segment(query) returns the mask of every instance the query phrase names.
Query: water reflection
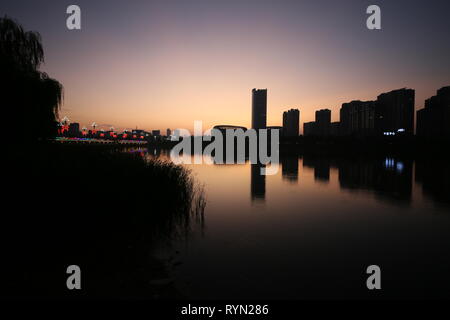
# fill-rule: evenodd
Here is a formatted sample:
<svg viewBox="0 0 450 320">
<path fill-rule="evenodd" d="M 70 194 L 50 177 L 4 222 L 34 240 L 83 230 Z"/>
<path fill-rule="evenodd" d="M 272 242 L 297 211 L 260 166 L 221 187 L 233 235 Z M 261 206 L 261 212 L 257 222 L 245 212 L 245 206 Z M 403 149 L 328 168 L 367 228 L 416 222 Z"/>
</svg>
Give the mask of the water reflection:
<svg viewBox="0 0 450 320">
<path fill-rule="evenodd" d="M 338 166 L 339 172 L 339 181 L 341 189 L 356 190 L 366 190 L 373 191 L 380 200 L 385 200 L 394 202 L 398 204 L 408 204 L 411 202 L 412 188 L 412 160 L 409 159 L 403 160 L 388 157 L 386 158 L 364 159 L 341 159 Z"/>
<path fill-rule="evenodd" d="M 442 205 L 450 207 L 450 167 L 448 159 L 422 158 L 415 161 L 415 181 L 421 184 L 423 195 Z"/>
<path fill-rule="evenodd" d="M 251 193 L 251 202 L 255 201 L 264 202 L 265 198 L 266 190 L 266 176 L 261 174 L 261 169 L 265 167 L 264 165 L 258 164 L 251 164 L 251 187 L 250 185 Z"/>
<path fill-rule="evenodd" d="M 337 168 L 339 188 L 344 191 L 364 191 L 373 192 L 378 200 L 400 205 L 409 205 L 413 199 L 413 182 L 419 185 L 425 198 L 438 205 L 450 206 L 450 166 L 447 159 L 423 158 L 414 160 L 409 158 L 400 158 L 392 156 L 366 157 L 359 158 L 343 157 L 337 158 L 313 155 L 281 155 L 280 160 L 282 181 L 295 185 L 299 182 L 299 165 L 301 161 L 303 168 L 314 169 L 314 182 L 328 184 L 330 180 L 330 168 Z M 250 202 L 264 202 L 266 197 L 266 176 L 260 174 L 260 170 L 265 166 L 258 164 L 251 164 L 247 159 L 246 163 L 250 168 Z M 169 150 L 153 148 L 134 148 L 127 151 L 145 154 L 149 157 L 162 157 L 168 159 L 170 154 Z M 234 164 L 227 164 L 227 166 L 234 166 Z M 193 166 L 194 170 L 199 166 Z M 219 165 L 213 161 L 215 165 Z"/>
<path fill-rule="evenodd" d="M 314 175 L 315 181 L 320 182 L 326 183 L 329 181 L 330 177 L 330 170 L 331 162 L 330 158 L 319 157 L 317 156 L 305 155 L 303 158 L 303 166 L 311 168 L 315 169 L 314 170 Z"/>
<path fill-rule="evenodd" d="M 306 155 L 281 155 L 279 172 L 272 176 L 261 175 L 262 165 L 246 163 L 237 165 L 186 165 L 205 186 L 207 200 L 206 211 L 206 228 L 198 231 L 203 237 L 192 237 L 189 245 L 181 244 L 177 247 L 183 262 L 175 271 L 185 295 L 195 298 L 267 298 L 367 298 L 370 294 L 361 283 L 361 276 L 369 264 L 377 263 L 386 271 L 384 278 L 390 288 L 384 292 L 385 297 L 421 297 L 423 292 L 438 297 L 448 295 L 450 259 L 447 254 L 450 245 L 449 162 L 432 158 L 414 159 L 392 156 L 364 157 L 330 157 Z M 439 261 L 433 268 L 432 274 L 424 273 L 424 264 Z M 160 157 L 168 157 L 168 151 L 155 151 Z M 147 153 L 152 157 L 156 153 L 152 150 Z"/>
<path fill-rule="evenodd" d="M 281 164 L 282 168 L 282 176 L 283 180 L 284 180 L 291 183 L 297 183 L 298 181 L 299 166 L 298 162 L 299 162 L 298 156 L 292 155 L 286 155 L 280 159 Z"/>
</svg>

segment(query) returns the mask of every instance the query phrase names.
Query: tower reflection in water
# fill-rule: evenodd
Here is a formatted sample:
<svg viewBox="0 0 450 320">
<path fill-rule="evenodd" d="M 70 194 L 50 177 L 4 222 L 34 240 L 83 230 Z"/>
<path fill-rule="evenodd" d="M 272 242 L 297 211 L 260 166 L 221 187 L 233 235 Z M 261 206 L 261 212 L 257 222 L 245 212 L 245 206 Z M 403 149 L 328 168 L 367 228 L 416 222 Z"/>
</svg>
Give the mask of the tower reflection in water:
<svg viewBox="0 0 450 320">
<path fill-rule="evenodd" d="M 265 165 L 259 164 L 251 164 L 251 198 L 252 202 L 256 201 L 263 202 L 265 201 L 266 187 L 266 176 L 261 174 L 261 169 L 265 167 Z"/>
</svg>

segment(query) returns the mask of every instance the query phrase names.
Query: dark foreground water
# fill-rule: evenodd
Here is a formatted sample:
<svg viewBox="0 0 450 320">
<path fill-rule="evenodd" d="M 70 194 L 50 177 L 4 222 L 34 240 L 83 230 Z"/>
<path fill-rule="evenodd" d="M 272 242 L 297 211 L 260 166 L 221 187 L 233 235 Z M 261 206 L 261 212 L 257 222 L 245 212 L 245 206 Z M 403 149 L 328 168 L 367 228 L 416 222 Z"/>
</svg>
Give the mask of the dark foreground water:
<svg viewBox="0 0 450 320">
<path fill-rule="evenodd" d="M 312 298 L 409 298 L 450 297 L 450 163 L 437 159 L 407 159 L 385 156 L 367 158 L 353 157 L 346 158 L 285 156 L 280 159 L 280 171 L 274 176 L 261 176 L 257 165 L 248 164 L 222 165 L 188 165 L 199 182 L 205 185 L 207 200 L 204 225 L 198 226 L 189 241 L 178 244 L 160 256 L 172 256 L 178 263 L 171 269 L 180 291 L 191 298 L 307 299 Z M 377 292 L 366 290 L 366 268 L 373 264 L 380 266 L 382 290 Z"/>
</svg>

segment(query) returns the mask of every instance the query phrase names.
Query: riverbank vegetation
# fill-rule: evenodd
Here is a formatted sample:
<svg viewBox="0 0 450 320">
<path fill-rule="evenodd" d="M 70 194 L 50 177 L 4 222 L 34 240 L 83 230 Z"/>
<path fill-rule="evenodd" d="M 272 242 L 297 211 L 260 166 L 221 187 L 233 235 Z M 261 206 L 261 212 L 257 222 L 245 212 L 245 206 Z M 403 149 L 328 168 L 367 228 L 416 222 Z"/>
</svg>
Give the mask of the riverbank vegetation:
<svg viewBox="0 0 450 320">
<path fill-rule="evenodd" d="M 5 190 L 2 195 L 3 209 L 0 216 L 2 263 L 0 269 L 4 278 L 0 291 L 0 297 L 51 297 L 55 298 L 78 297 L 141 297 L 150 298 L 160 296 L 160 292 L 151 285 L 166 276 L 164 266 L 152 255 L 155 248 L 189 236 L 195 221 L 202 221 L 205 202 L 202 188 L 197 184 L 188 170 L 170 162 L 147 159 L 138 154 L 127 153 L 120 149 L 108 147 L 58 144 L 50 142 L 56 133 L 58 113 L 63 101 L 63 86 L 38 68 L 45 59 L 40 34 L 25 30 L 16 21 L 4 16 L 0 21 L 0 65 L 2 72 L 0 102 L 3 106 L 5 130 L 15 134 L 4 145 L 6 163 L 2 167 Z M 66 285 L 67 269 L 71 265 L 79 265 L 82 273 L 82 290 L 69 291 Z M 168 289 L 169 295 L 176 291 Z"/>
</svg>

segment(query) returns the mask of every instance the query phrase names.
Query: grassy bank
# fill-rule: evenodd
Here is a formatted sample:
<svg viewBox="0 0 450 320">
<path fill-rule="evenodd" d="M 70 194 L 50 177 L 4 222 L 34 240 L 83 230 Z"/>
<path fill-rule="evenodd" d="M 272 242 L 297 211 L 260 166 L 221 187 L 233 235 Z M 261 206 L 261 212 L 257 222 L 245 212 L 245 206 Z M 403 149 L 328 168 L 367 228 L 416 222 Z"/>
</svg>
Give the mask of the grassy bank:
<svg viewBox="0 0 450 320">
<path fill-rule="evenodd" d="M 166 277 L 163 266 L 152 255 L 154 248 L 161 245 L 169 245 L 174 240 L 188 237 L 194 223 L 202 220 L 205 202 L 202 188 L 195 183 L 189 171 L 170 162 L 156 161 L 147 161 L 137 154 L 127 154 L 111 147 L 74 145 L 51 145 L 43 144 L 10 153 L 7 200 L 13 209 L 2 217 L 2 225 L 7 227 L 2 245 L 7 253 L 6 273 L 12 276 L 10 285 L 4 287 L 2 294 L 17 296 L 29 295 L 67 297 L 154 297 L 161 294 L 155 288 L 155 279 Z M 67 266 L 72 264 L 80 265 L 83 273 L 83 289 L 78 292 L 67 291 L 65 284 Z M 169 291 L 164 294 L 175 294 Z"/>
</svg>

